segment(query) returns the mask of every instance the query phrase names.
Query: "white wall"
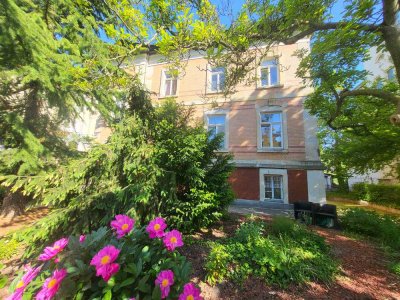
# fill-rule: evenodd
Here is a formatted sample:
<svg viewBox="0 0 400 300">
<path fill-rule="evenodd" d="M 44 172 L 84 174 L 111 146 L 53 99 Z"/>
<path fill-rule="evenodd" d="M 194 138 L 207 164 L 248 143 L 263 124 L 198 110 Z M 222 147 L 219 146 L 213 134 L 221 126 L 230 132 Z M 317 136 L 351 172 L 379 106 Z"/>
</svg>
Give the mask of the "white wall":
<svg viewBox="0 0 400 300">
<path fill-rule="evenodd" d="M 326 182 L 324 176 L 324 174 L 322 170 L 308 170 L 307 172 L 308 192 L 309 202 L 320 203 L 326 203 L 326 190 L 325 192 Z"/>
</svg>

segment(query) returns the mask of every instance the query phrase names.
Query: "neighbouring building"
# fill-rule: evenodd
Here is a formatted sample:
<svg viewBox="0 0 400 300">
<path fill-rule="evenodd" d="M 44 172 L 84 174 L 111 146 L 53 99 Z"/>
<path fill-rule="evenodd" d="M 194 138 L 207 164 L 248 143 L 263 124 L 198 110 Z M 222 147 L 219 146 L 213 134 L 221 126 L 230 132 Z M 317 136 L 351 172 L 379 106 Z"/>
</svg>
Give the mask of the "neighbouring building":
<svg viewBox="0 0 400 300">
<path fill-rule="evenodd" d="M 135 57 L 130 64 L 124 67 L 128 73 L 138 75 L 145 87 L 151 92 L 153 105 L 159 105 L 169 97 L 174 97 L 177 102 L 194 107 L 196 121 L 204 122 L 204 126 L 213 134 L 224 133 L 224 138 L 220 151 L 233 153 L 236 168 L 230 179 L 234 191 L 238 200 L 246 200 L 284 203 L 305 202 L 326 202 L 324 168 L 319 158 L 316 120 L 303 106 L 305 98 L 311 91 L 309 87 L 305 87 L 295 73 L 300 61 L 295 54 L 298 49 L 309 48 L 310 39 L 304 39 L 290 45 L 275 45 L 258 66 L 254 65 L 254 72 L 248 76 L 256 79 L 236 87 L 236 93 L 225 98 L 222 91 L 225 80 L 225 69 L 219 66 L 212 66 L 200 52 L 192 52 L 186 61 L 184 71 L 176 77 L 171 73 L 167 62 L 159 55 L 151 51 Z"/>
</svg>

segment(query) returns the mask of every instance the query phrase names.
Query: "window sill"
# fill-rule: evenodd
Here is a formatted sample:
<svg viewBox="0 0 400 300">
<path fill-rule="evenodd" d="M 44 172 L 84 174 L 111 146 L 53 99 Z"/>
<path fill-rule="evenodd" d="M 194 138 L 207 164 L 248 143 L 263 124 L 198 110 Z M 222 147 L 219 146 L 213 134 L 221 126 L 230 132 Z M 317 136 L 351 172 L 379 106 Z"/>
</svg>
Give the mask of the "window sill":
<svg viewBox="0 0 400 300">
<path fill-rule="evenodd" d="M 172 98 L 176 98 L 179 96 L 177 95 L 171 95 L 167 96 L 159 96 L 158 99 L 163 99 Z"/>
<path fill-rule="evenodd" d="M 222 91 L 211 91 L 209 90 L 205 93 L 208 94 L 222 94 L 225 93 L 221 90 Z"/>
<path fill-rule="evenodd" d="M 284 153 L 288 153 L 288 150 L 287 149 L 279 148 L 259 148 L 258 147 L 257 152 L 261 153 L 266 152 L 273 152 Z"/>
<path fill-rule="evenodd" d="M 219 150 L 215 150 L 214 152 L 219 153 L 227 153 L 230 151 L 227 149 L 217 149 Z"/>
<path fill-rule="evenodd" d="M 257 86 L 258 91 L 259 90 L 270 89 L 280 88 L 282 88 L 285 86 L 282 84 L 277 84 L 279 85 L 267 86 Z"/>
</svg>

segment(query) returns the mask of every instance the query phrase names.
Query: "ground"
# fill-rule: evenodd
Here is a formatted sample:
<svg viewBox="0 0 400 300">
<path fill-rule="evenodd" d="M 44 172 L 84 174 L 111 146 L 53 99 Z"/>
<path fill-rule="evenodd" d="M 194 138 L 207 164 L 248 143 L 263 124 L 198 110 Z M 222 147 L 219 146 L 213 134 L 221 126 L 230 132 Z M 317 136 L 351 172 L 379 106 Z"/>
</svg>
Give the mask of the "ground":
<svg viewBox="0 0 400 300">
<path fill-rule="evenodd" d="M 382 250 L 367 242 L 352 239 L 335 230 L 313 227 L 316 232 L 326 238 L 327 243 L 331 245 L 333 254 L 339 261 L 341 265 L 341 273 L 332 284 L 311 283 L 304 286 L 293 285 L 286 289 L 267 285 L 259 279 L 249 279 L 241 288 L 234 283 L 228 282 L 212 287 L 204 282 L 205 274 L 203 267 L 209 250 L 207 246 L 202 243 L 192 243 L 184 247 L 182 252 L 192 262 L 194 271 L 193 281 L 200 285 L 205 299 L 334 299 L 400 299 L 400 279 L 388 271 L 387 264 Z M 215 240 L 231 235 L 243 220 L 243 216 L 232 214 L 232 220 L 222 222 L 213 229 L 196 235 L 193 238 L 198 241 Z M 268 223 L 268 217 L 265 218 Z"/>
<path fill-rule="evenodd" d="M 230 281 L 213 287 L 205 283 L 205 272 L 203 268 L 209 249 L 203 241 L 210 240 L 217 240 L 231 235 L 245 218 L 243 215 L 231 213 L 229 218 L 216 224 L 212 229 L 203 231 L 188 238 L 186 244 L 181 251 L 193 265 L 193 281 L 200 285 L 204 299 L 313 299 L 400 299 L 400 279 L 388 271 L 384 254 L 381 249 L 365 241 L 359 241 L 348 237 L 338 231 L 315 227 L 311 228 L 324 237 L 331 246 L 333 254 L 341 263 L 341 273 L 332 284 L 311 283 L 303 286 L 293 285 L 285 289 L 274 286 L 268 286 L 259 279 L 249 279 L 240 287 Z M 23 216 L 17 218 L 12 222 L 4 220 L 0 222 L 0 236 L 30 224 L 47 213 L 47 210 L 35 210 Z M 15 271 L 12 267 L 21 264 L 16 257 L 6 263 L 7 268 L 1 272 L 7 271 L 10 279 Z M 0 292 L 0 299 L 6 296 L 6 292 L 3 288 Z M 268 222 L 270 216 L 263 216 L 264 220 Z"/>
</svg>

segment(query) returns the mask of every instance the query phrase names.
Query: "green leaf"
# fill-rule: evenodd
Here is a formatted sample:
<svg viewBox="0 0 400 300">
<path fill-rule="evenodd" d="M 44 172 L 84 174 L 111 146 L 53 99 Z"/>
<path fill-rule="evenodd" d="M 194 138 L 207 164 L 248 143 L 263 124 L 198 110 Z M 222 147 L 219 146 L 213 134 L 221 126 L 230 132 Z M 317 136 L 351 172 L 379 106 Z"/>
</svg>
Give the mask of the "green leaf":
<svg viewBox="0 0 400 300">
<path fill-rule="evenodd" d="M 104 294 L 103 300 L 111 300 L 112 298 L 112 291 L 110 290 L 108 290 L 105 295 Z"/>
</svg>

